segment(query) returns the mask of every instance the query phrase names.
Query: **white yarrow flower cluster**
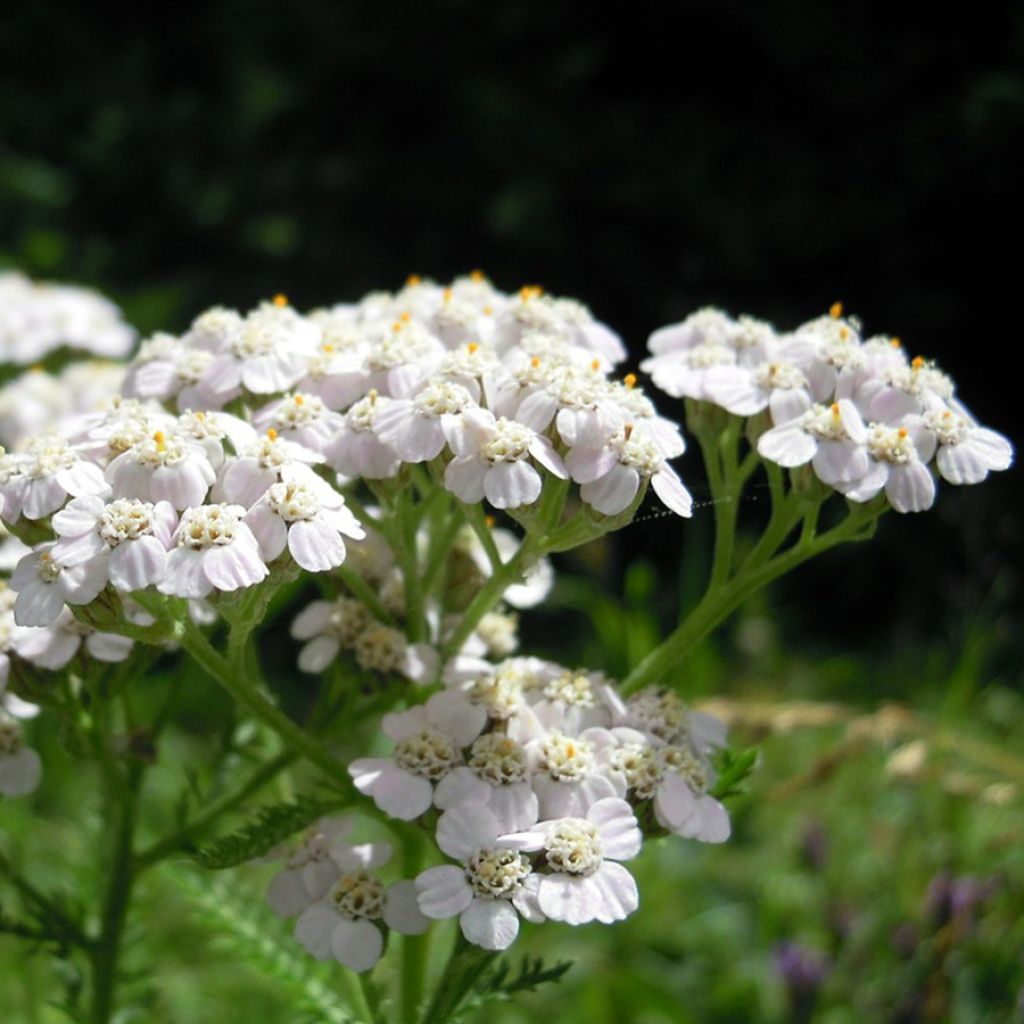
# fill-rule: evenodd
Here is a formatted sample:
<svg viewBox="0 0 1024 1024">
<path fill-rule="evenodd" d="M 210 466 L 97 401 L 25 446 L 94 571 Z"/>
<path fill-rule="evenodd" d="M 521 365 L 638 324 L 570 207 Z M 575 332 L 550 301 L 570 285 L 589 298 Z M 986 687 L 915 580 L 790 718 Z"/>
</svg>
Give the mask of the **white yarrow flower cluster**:
<svg viewBox="0 0 1024 1024">
<path fill-rule="evenodd" d="M 536 923 L 549 919 L 575 924 L 618 921 L 636 910 L 639 897 L 634 879 L 624 864 L 640 852 L 644 833 L 671 832 L 710 843 L 729 837 L 729 816 L 710 792 L 715 778 L 709 754 L 725 740 L 721 728 L 709 728 L 707 716 L 690 715 L 672 694 L 646 691 L 629 701 L 622 700 L 611 681 L 597 673 L 570 670 L 538 659 L 515 658 L 494 665 L 464 656 L 451 665 L 446 686 L 421 705 L 384 717 L 383 732 L 395 744 L 390 756 L 356 759 L 349 768 L 357 788 L 388 816 L 411 822 L 439 812 L 434 833 L 439 851 L 453 862 L 427 869 L 415 879 L 420 909 L 430 919 L 457 917 L 466 940 L 488 950 L 506 949 L 517 937 L 521 919 Z"/>
<path fill-rule="evenodd" d="M 924 511 L 934 503 L 937 476 L 954 485 L 974 484 L 1010 466 L 1014 452 L 1007 438 L 979 424 L 954 393 L 953 380 L 922 356 L 909 359 L 899 339 L 881 336 L 863 339 L 859 322 L 834 305 L 829 314 L 804 324 L 789 334 L 779 334 L 768 324 L 744 317 L 735 320 L 717 309 L 702 309 L 678 324 L 657 330 L 649 340 L 650 357 L 641 365 L 658 387 L 670 395 L 711 403 L 743 418 L 765 414 L 768 421 L 756 444 L 762 458 L 789 469 L 810 465 L 819 480 L 855 502 L 867 502 L 881 493 L 898 513 Z"/>
<path fill-rule="evenodd" d="M 136 334 L 123 320 L 119 309 L 108 299 L 89 289 L 52 283 L 36 283 L 17 273 L 0 273 L 0 362 L 26 365 L 38 362 L 57 349 L 67 348 L 107 358 L 126 356 L 132 347 Z"/>
</svg>

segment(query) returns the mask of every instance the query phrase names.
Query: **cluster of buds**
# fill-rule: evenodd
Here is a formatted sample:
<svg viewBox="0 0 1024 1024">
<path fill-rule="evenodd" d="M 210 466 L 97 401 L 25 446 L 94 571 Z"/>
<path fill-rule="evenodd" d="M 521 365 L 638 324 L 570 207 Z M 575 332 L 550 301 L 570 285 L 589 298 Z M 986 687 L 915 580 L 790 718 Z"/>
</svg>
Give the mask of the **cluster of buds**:
<svg viewBox="0 0 1024 1024">
<path fill-rule="evenodd" d="M 861 324 L 835 304 L 827 315 L 808 322 L 789 333 L 779 333 L 769 324 L 746 316 L 735 320 L 715 308 L 701 309 L 680 323 L 657 330 L 649 340 L 650 357 L 641 366 L 667 394 L 716 405 L 739 417 L 762 417 L 754 424 L 759 455 L 787 469 L 810 465 L 819 481 L 855 502 L 867 502 L 883 491 L 889 504 L 898 512 L 917 512 L 932 507 L 936 491 L 935 474 L 954 485 L 980 483 L 992 471 L 1006 470 L 1012 462 L 1012 447 L 1005 437 L 980 425 L 955 395 L 953 380 L 924 357 L 909 358 L 899 338 L 888 336 L 862 337 Z"/>
</svg>

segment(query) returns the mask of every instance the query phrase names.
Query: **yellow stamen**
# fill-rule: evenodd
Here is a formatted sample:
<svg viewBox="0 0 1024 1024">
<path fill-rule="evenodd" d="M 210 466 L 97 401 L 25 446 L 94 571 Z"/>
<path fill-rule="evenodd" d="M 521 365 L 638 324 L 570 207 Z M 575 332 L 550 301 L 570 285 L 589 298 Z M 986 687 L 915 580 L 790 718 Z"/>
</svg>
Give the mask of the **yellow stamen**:
<svg viewBox="0 0 1024 1024">
<path fill-rule="evenodd" d="M 416 274 L 410 274 L 406 280 L 406 287 L 414 287 L 420 285 L 422 281 L 421 275 Z"/>
<path fill-rule="evenodd" d="M 601 364 L 599 359 L 596 358 L 591 361 L 591 369 L 596 372 L 601 368 Z"/>
<path fill-rule="evenodd" d="M 333 345 L 329 343 L 322 344 L 322 352 L 329 354 L 334 353 L 335 349 Z"/>
<path fill-rule="evenodd" d="M 843 305 L 841 302 L 837 301 L 830 305 L 829 314 L 833 319 L 837 319 L 841 317 L 843 313 Z"/>
<path fill-rule="evenodd" d="M 370 400 L 370 404 L 375 404 L 379 394 L 376 388 L 371 388 L 367 396 Z"/>
<path fill-rule="evenodd" d="M 158 451 L 162 452 L 166 450 L 166 438 L 164 432 L 160 431 L 156 431 L 153 435 L 152 438 L 156 445 Z"/>
<path fill-rule="evenodd" d="M 890 346 L 897 349 L 902 347 L 902 340 L 898 337 L 892 337 L 889 342 Z"/>
<path fill-rule="evenodd" d="M 913 359 L 911 363 L 912 369 L 918 370 L 922 369 L 925 365 L 925 360 L 922 356 L 918 356 Z"/>
<path fill-rule="evenodd" d="M 482 311 L 484 315 L 491 316 L 493 313 L 493 308 L 489 305 L 484 306 Z"/>
<path fill-rule="evenodd" d="M 274 442 L 278 436 L 278 432 L 273 428 L 269 428 L 266 433 L 269 440 Z"/>
<path fill-rule="evenodd" d="M 273 297 L 272 301 L 274 306 L 281 308 L 288 306 L 288 297 L 281 292 Z"/>
<path fill-rule="evenodd" d="M 848 327 L 842 326 L 839 331 L 839 335 L 842 340 L 846 340 L 849 336 L 850 333 Z"/>
<path fill-rule="evenodd" d="M 531 367 L 535 368 L 539 368 L 541 364 L 541 359 L 536 356 L 531 358 L 530 364 L 531 362 Z"/>
<path fill-rule="evenodd" d="M 478 351 L 480 347 L 479 343 L 475 342 L 471 342 L 467 344 L 467 350 L 470 354 L 474 354 Z"/>
<path fill-rule="evenodd" d="M 831 412 L 834 417 L 838 417 L 840 414 L 840 410 L 839 403 L 837 402 L 831 404 Z"/>
<path fill-rule="evenodd" d="M 295 405 L 300 406 L 304 405 L 305 401 L 304 397 L 300 394 L 293 395 L 293 401 Z"/>
<path fill-rule="evenodd" d="M 948 410 L 946 410 L 943 415 L 943 419 L 948 419 L 952 418 L 952 412 Z"/>
<path fill-rule="evenodd" d="M 493 529 L 496 524 L 496 519 L 494 516 L 488 515 L 485 518 L 485 524 L 488 529 Z"/>
<path fill-rule="evenodd" d="M 904 427 L 900 427 L 898 431 L 898 435 L 902 440 L 908 436 L 908 429 Z"/>
<path fill-rule="evenodd" d="M 411 315 L 409 311 L 406 311 L 401 314 L 399 319 L 404 323 L 408 323 L 411 319 Z"/>
<path fill-rule="evenodd" d="M 634 429 L 634 425 L 631 423 L 624 425 L 624 434 L 627 441 L 629 440 Z"/>
<path fill-rule="evenodd" d="M 623 382 L 627 389 L 632 389 L 636 386 L 637 380 L 636 374 L 629 373 L 624 377 Z"/>
<path fill-rule="evenodd" d="M 443 301 L 446 304 L 450 303 L 453 297 L 453 289 L 450 287 L 446 287 L 443 291 L 442 295 Z"/>
<path fill-rule="evenodd" d="M 397 321 L 392 324 L 392 331 L 396 333 L 401 331 L 403 328 L 403 322 Z"/>
<path fill-rule="evenodd" d="M 479 283 L 485 280 L 485 276 L 481 270 L 477 269 L 471 271 L 469 276 L 471 280 L 475 283 Z"/>
</svg>

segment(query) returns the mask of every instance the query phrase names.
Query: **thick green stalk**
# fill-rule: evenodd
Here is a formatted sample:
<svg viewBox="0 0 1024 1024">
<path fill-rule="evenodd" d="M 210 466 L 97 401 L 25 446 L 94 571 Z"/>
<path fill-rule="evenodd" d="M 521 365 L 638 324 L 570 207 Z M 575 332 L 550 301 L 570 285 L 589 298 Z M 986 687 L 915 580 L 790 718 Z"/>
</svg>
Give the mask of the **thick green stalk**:
<svg viewBox="0 0 1024 1024">
<path fill-rule="evenodd" d="M 401 962 L 399 1012 L 399 1024 L 416 1024 L 423 997 L 425 976 L 428 958 L 429 932 L 423 935 L 403 935 L 401 942 Z M 415 879 L 422 867 L 422 836 L 410 830 L 402 833 L 402 865 L 403 877 Z"/>
<path fill-rule="evenodd" d="M 93 990 L 90 1017 L 92 1024 L 107 1024 L 113 1018 L 122 941 L 133 888 L 136 876 L 132 866 L 132 855 L 138 808 L 138 799 L 145 767 L 137 762 L 129 767 L 123 800 L 114 800 L 113 844 L 106 865 L 108 873 L 108 887 L 103 903 L 100 933 L 94 947 L 92 959 Z"/>
<path fill-rule="evenodd" d="M 781 518 L 774 531 L 779 540 L 770 554 L 755 551 L 728 582 L 709 588 L 696 608 L 661 644 L 652 651 L 631 671 L 622 684 L 622 692 L 629 695 L 649 684 L 661 681 L 678 668 L 690 649 L 701 641 L 753 593 L 807 560 L 843 542 L 864 539 L 869 536 L 882 510 L 874 504 L 853 507 L 842 522 L 823 534 L 814 533 L 812 508 L 796 500 L 793 505 L 801 511 L 788 529 L 783 530 L 790 517 Z M 811 525 L 791 547 L 777 555 L 778 547 L 804 513 Z"/>
</svg>

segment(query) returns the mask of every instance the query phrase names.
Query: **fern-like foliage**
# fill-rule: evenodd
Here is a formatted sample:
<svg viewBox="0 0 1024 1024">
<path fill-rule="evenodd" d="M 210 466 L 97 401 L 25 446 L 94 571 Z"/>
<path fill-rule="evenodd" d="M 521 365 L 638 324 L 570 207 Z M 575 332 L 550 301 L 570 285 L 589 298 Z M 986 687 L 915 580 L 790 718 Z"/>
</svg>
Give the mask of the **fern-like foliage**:
<svg viewBox="0 0 1024 1024">
<path fill-rule="evenodd" d="M 512 960 L 500 960 L 489 969 L 473 984 L 468 998 L 460 1002 L 450 1020 L 463 1021 L 490 1003 L 511 1001 L 517 993 L 536 991 L 541 985 L 559 982 L 573 965 L 572 961 L 560 961 L 549 967 L 541 958 L 531 958 L 527 956 L 520 962 L 518 970 L 514 970 Z"/>
<path fill-rule="evenodd" d="M 233 867 L 261 856 L 280 843 L 318 818 L 344 806 L 344 801 L 338 798 L 298 797 L 294 801 L 261 807 L 257 810 L 254 820 L 239 830 L 215 840 L 191 854 L 192 859 L 204 868 L 217 870 Z"/>
<path fill-rule="evenodd" d="M 190 903 L 196 908 L 198 918 L 217 938 L 218 944 L 229 951 L 238 961 L 279 982 L 296 1015 L 291 1020 L 298 1024 L 357 1024 L 358 1019 L 340 994 L 333 989 L 332 981 L 337 982 L 338 966 L 313 960 L 283 929 L 281 923 L 262 903 L 253 900 L 249 894 L 240 894 L 218 877 L 179 870 L 173 877 Z"/>
</svg>

